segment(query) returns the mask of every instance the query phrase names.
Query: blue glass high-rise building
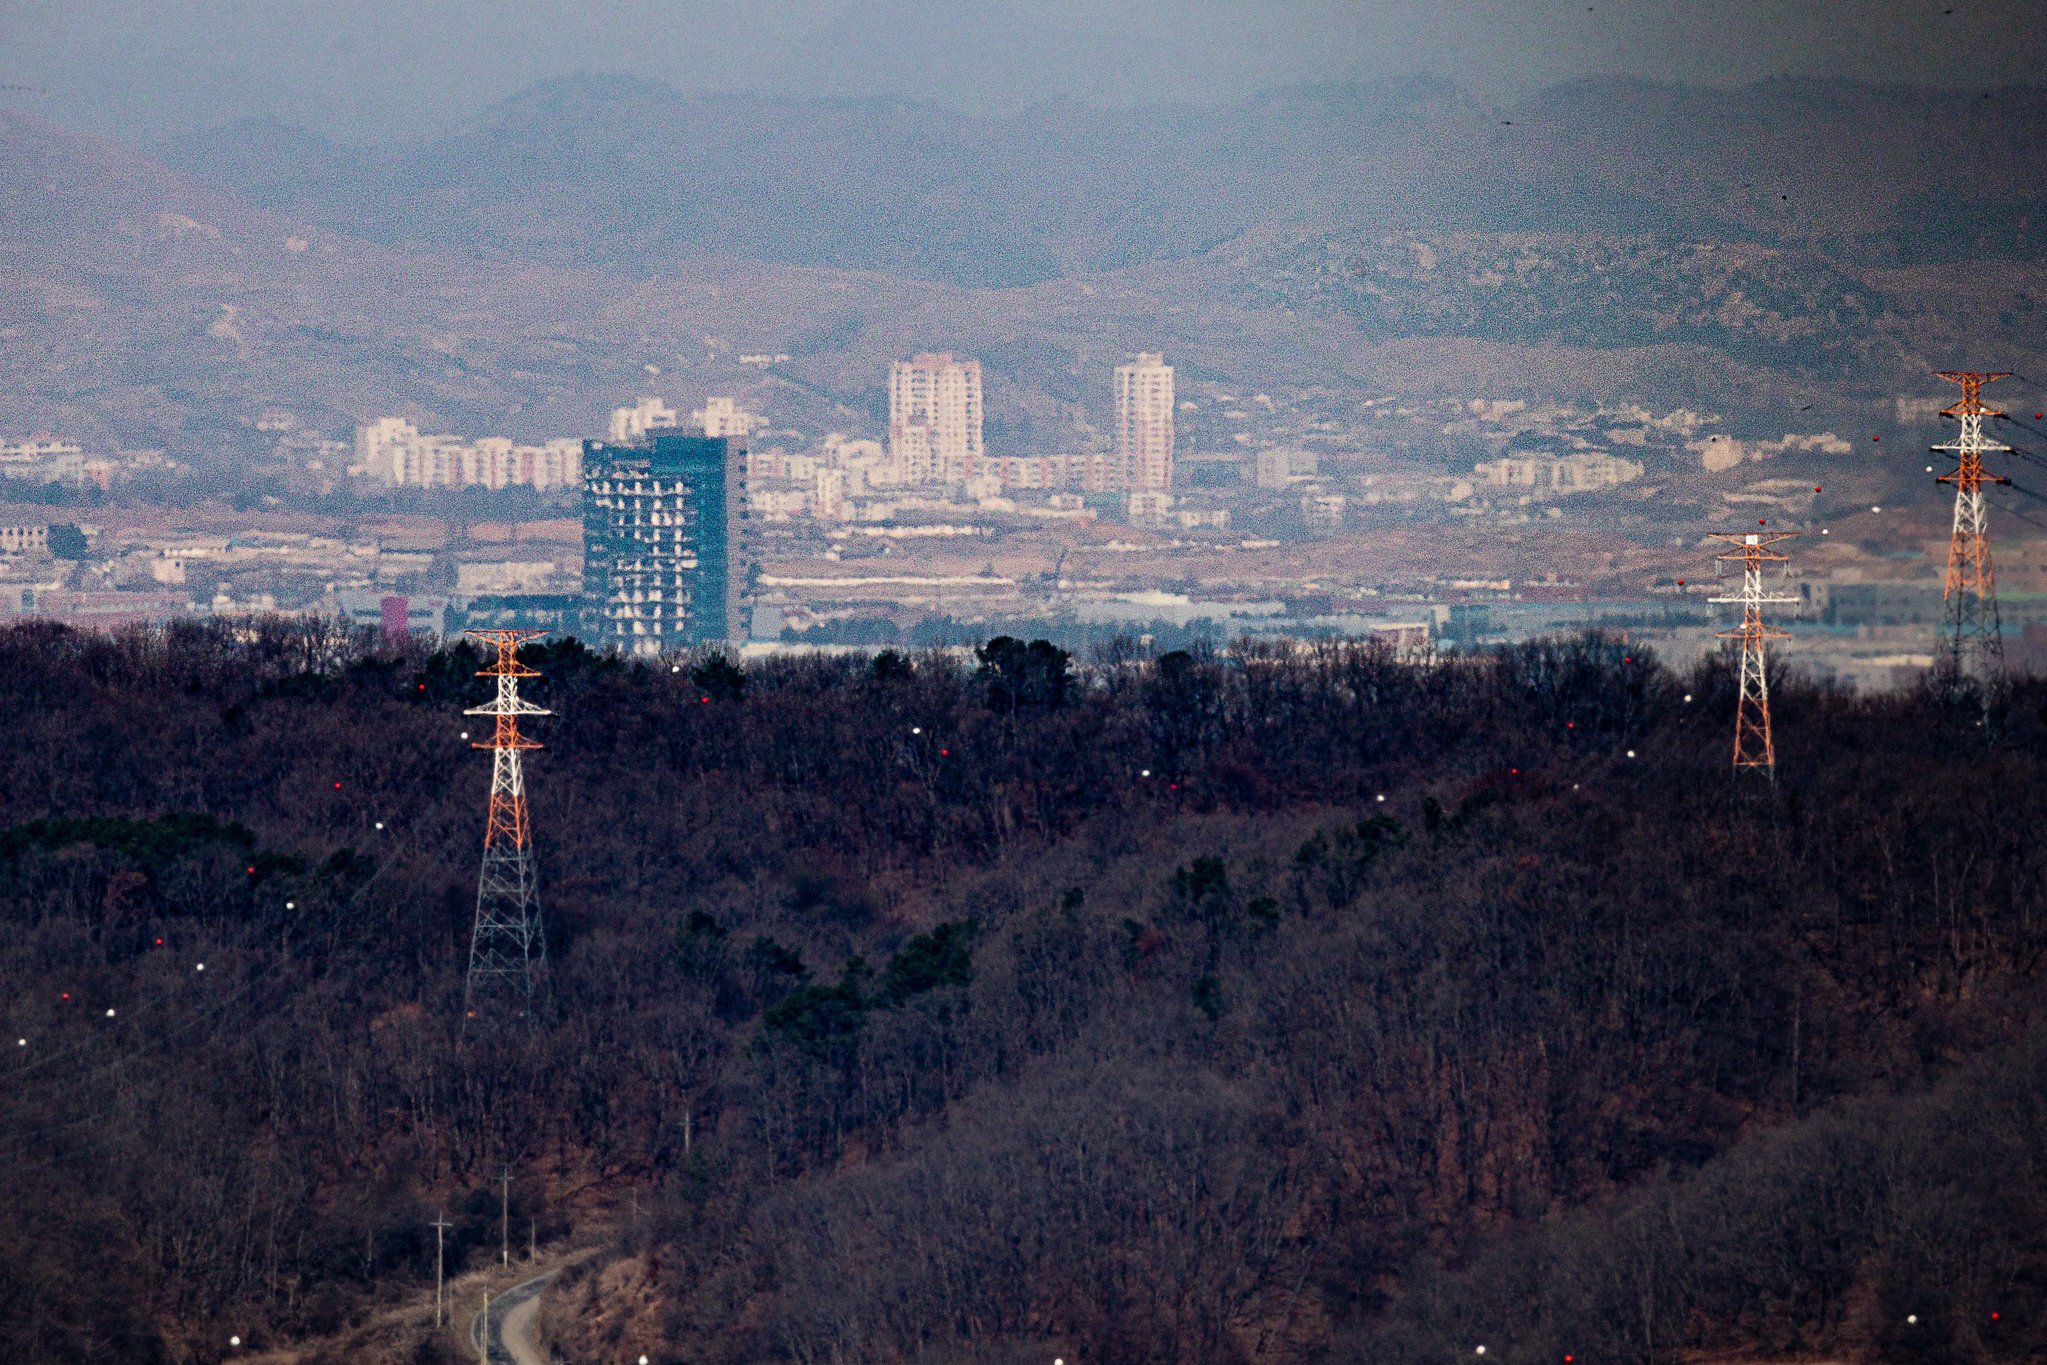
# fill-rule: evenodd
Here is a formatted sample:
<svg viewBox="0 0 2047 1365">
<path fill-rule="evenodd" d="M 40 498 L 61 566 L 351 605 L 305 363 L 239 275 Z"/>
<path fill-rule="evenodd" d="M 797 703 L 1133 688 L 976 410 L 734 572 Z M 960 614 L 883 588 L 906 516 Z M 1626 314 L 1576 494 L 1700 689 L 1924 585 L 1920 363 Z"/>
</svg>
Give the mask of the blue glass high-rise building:
<svg viewBox="0 0 2047 1365">
<path fill-rule="evenodd" d="M 584 566 L 583 633 L 591 644 L 642 654 L 708 643 L 741 641 L 744 573 L 739 559 L 745 510 L 743 478 L 745 451 L 736 440 L 652 432 L 634 444 L 585 441 L 583 464 L 584 498 Z"/>
</svg>

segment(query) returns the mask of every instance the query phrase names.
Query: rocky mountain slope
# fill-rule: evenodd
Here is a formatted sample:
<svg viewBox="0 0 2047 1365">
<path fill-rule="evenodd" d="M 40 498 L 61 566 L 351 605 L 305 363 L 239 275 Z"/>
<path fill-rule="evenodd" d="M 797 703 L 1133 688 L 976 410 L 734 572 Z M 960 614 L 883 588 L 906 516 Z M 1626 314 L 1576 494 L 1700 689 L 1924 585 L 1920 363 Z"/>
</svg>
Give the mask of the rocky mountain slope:
<svg viewBox="0 0 2047 1365">
<path fill-rule="evenodd" d="M 659 85 L 595 78 L 547 84 L 506 101 L 471 129 L 420 144 L 354 150 L 276 125 L 235 125 L 166 149 L 169 163 L 19 116 L 0 128 L 0 431 L 55 429 L 106 442 L 232 451 L 260 407 L 279 403 L 340 431 L 362 416 L 401 411 L 445 429 L 541 436 L 590 430 L 659 374 L 679 392 L 744 391 L 800 431 L 875 428 L 888 359 L 925 347 L 978 354 L 989 371 L 991 426 L 1018 450 L 1078 448 L 1105 415 L 1108 367 L 1135 348 L 1168 350 L 1191 383 L 1449 398 L 1485 395 L 1715 409 L 1778 436 L 1785 409 L 1851 428 L 1874 421 L 1933 367 L 1968 364 L 2047 372 L 2038 182 L 2047 104 L 2035 91 L 1967 103 L 1906 90 L 1772 85 L 1732 94 L 1595 83 L 1554 90 L 1503 112 L 1438 86 L 1298 89 L 1224 108 L 1111 112 L 1049 105 L 997 120 L 896 103 L 685 98 Z M 738 364 L 746 352 L 788 353 L 770 375 Z M 1945 170 L 1968 166 L 1949 203 Z"/>
</svg>

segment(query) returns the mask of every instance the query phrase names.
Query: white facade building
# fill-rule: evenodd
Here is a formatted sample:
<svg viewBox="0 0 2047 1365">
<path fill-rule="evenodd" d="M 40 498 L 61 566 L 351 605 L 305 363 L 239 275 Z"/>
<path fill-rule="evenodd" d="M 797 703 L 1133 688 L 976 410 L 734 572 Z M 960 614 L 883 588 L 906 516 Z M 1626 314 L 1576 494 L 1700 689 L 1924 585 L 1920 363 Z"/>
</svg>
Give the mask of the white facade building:
<svg viewBox="0 0 2047 1365">
<path fill-rule="evenodd" d="M 1489 487 L 1527 490 L 1531 495 L 1539 497 L 1599 490 L 1635 480 L 1645 472 L 1642 463 L 1600 453 L 1581 453 L 1564 456 L 1511 456 L 1476 465 L 1473 472 Z"/>
<path fill-rule="evenodd" d="M 612 411 L 608 428 L 610 439 L 614 442 L 634 441 L 644 436 L 650 430 L 678 426 L 677 413 L 657 397 L 644 397 L 634 406 L 617 408 Z"/>
<path fill-rule="evenodd" d="M 1114 373 L 1117 475 L 1123 488 L 1131 490 L 1156 490 L 1171 487 L 1174 465 L 1174 371 L 1157 353 L 1139 353 L 1132 362 L 1118 367 Z"/>
<path fill-rule="evenodd" d="M 1257 487 L 1273 490 L 1285 489 L 1297 480 L 1315 477 L 1318 472 L 1318 457 L 1313 452 L 1282 449 L 1269 449 L 1258 451 L 1254 457 L 1253 480 Z"/>
<path fill-rule="evenodd" d="M 387 417 L 359 426 L 356 437 L 356 469 L 395 487 L 457 488 L 480 487 L 498 489 L 518 486 L 543 490 L 580 485 L 582 442 L 561 437 L 537 446 L 517 444 L 506 438 L 484 438 L 471 442 L 455 436 L 420 433 L 404 418 Z"/>
<path fill-rule="evenodd" d="M 1346 495 L 1334 493 L 1309 493 L 1301 498 L 1301 510 L 1304 524 L 1309 531 L 1315 533 L 1333 533 L 1341 530 L 1344 525 L 1348 503 Z"/>
<path fill-rule="evenodd" d="M 1130 525 L 1158 528 L 1166 525 L 1171 516 L 1174 500 L 1172 494 L 1159 490 L 1136 490 L 1128 493 L 1125 498 L 1126 516 Z"/>
<path fill-rule="evenodd" d="M 456 564 L 456 592 L 461 595 L 532 592 L 545 588 L 558 569 L 553 560 L 507 561 L 467 561 Z"/>
<path fill-rule="evenodd" d="M 890 458 L 897 480 L 902 483 L 961 482 L 977 473 L 984 457 L 982 379 L 978 360 L 956 360 L 950 353 L 926 353 L 892 364 L 890 376 Z"/>
<path fill-rule="evenodd" d="M 849 491 L 849 475 L 847 470 L 827 466 L 816 469 L 811 507 L 814 516 L 821 521 L 845 521 L 851 516 L 852 509 Z"/>
<path fill-rule="evenodd" d="M 758 423 L 756 415 L 741 409 L 733 397 L 707 397 L 703 408 L 691 412 L 692 420 L 699 424 L 707 437 L 728 437 L 744 440 Z"/>
</svg>

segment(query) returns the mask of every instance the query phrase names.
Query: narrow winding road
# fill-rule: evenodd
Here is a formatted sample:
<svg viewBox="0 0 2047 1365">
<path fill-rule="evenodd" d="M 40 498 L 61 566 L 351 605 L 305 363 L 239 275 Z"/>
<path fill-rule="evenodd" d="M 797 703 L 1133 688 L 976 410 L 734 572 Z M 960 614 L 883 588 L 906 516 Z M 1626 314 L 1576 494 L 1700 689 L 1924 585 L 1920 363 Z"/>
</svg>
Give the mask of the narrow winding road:
<svg viewBox="0 0 2047 1365">
<path fill-rule="evenodd" d="M 470 1339 L 491 1365 L 550 1365 L 532 1340 L 532 1330 L 537 1314 L 539 1294 L 557 1273 L 558 1269 L 518 1284 L 491 1300 L 487 1311 L 478 1313 L 472 1323 Z"/>
</svg>

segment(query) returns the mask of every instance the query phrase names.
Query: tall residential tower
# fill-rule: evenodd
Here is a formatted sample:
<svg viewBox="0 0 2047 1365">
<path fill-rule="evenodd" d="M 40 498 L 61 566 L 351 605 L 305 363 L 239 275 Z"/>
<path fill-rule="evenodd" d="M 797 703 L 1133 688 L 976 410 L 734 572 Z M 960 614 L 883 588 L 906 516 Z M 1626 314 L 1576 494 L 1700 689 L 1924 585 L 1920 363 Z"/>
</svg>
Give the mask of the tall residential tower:
<svg viewBox="0 0 2047 1365">
<path fill-rule="evenodd" d="M 593 646 L 612 645 L 632 654 L 650 654 L 704 643 L 743 640 L 741 526 L 745 514 L 744 449 L 735 439 L 675 435 L 658 429 L 631 443 L 586 442 L 584 454 L 584 633 Z"/>
<path fill-rule="evenodd" d="M 1132 362 L 1119 366 L 1114 373 L 1117 477 L 1122 488 L 1134 491 L 1164 490 L 1172 485 L 1174 458 L 1174 372 L 1159 353 L 1139 353 Z"/>
<path fill-rule="evenodd" d="M 979 361 L 957 360 L 949 353 L 923 353 L 891 366 L 889 455 L 894 474 L 900 483 L 957 482 L 976 475 L 984 458 L 982 384 Z"/>
</svg>

